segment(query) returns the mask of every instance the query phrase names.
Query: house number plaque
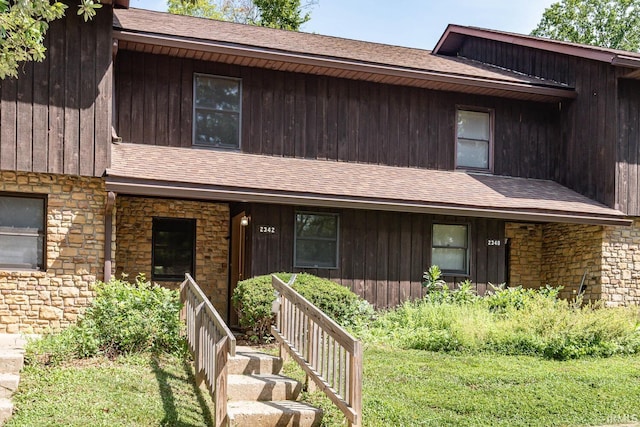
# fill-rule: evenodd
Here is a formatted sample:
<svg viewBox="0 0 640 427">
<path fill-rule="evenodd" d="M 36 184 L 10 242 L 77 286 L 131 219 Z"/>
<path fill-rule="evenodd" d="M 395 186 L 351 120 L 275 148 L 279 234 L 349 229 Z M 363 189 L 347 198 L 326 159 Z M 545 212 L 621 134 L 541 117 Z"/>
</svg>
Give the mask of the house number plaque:
<svg viewBox="0 0 640 427">
<path fill-rule="evenodd" d="M 488 239 L 487 242 L 487 246 L 501 246 L 501 241 L 499 240 Z"/>
<path fill-rule="evenodd" d="M 276 227 L 274 226 L 259 225 L 258 228 L 259 233 L 268 234 L 276 234 Z"/>
</svg>

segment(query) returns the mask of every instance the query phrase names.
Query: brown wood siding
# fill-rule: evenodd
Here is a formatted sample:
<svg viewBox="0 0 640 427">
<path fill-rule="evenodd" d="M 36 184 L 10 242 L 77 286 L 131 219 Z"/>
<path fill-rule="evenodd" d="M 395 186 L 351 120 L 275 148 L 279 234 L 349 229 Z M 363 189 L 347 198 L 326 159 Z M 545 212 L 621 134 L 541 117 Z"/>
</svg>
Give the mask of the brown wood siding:
<svg viewBox="0 0 640 427">
<path fill-rule="evenodd" d="M 101 176 L 109 163 L 109 147 L 111 140 L 111 108 L 112 86 L 111 45 L 112 11 L 110 7 L 103 7 L 92 21 L 85 23 L 75 12 L 74 7 L 70 7 L 65 18 L 52 22 L 45 41 L 47 49 L 46 58 L 42 63 L 26 63 L 20 66 L 18 79 L 6 79 L 0 82 L 1 101 L 0 108 L 0 169 L 91 176 Z"/>
<path fill-rule="evenodd" d="M 281 271 L 304 271 L 339 282 L 380 308 L 396 306 L 405 300 L 422 296 L 422 275 L 430 265 L 432 224 L 437 223 L 457 223 L 469 225 L 471 237 L 470 248 L 470 278 L 476 286 L 479 293 L 484 294 L 488 283 L 498 284 L 506 281 L 505 269 L 504 220 L 452 217 L 405 213 L 355 210 L 323 210 L 277 205 L 252 204 L 241 207 L 252 217 L 247 236 L 249 244 L 245 276 L 249 277 Z M 297 269 L 293 268 L 294 246 L 294 224 L 296 211 L 337 212 L 340 218 L 338 269 Z M 259 226 L 272 226 L 276 228 L 276 234 L 258 233 Z M 451 276 L 445 278 L 452 283 L 456 283 L 468 277 Z M 502 241 L 502 246 L 487 246 L 487 239 Z"/>
<path fill-rule="evenodd" d="M 621 79 L 619 85 L 619 94 L 620 110 L 617 171 L 618 175 L 617 190 L 617 201 L 620 209 L 630 215 L 640 216 L 640 193 L 638 187 L 640 180 L 640 169 L 638 165 L 640 158 L 640 81 Z"/>
<path fill-rule="evenodd" d="M 466 37 L 458 55 L 532 75 L 565 83 L 575 88 L 578 96 L 575 100 L 563 102 L 561 106 L 561 139 L 558 143 L 558 161 L 552 178 L 564 185 L 588 197 L 614 208 L 616 201 L 616 155 L 618 107 L 617 98 L 617 80 L 621 71 L 606 63 L 495 41 L 472 37 Z M 636 185 L 633 190 L 637 193 L 639 189 Z M 537 130 L 529 129 L 530 135 Z"/>
<path fill-rule="evenodd" d="M 558 105 L 537 103 L 348 80 L 323 76 L 307 75 L 185 59 L 177 61 L 168 56 L 120 50 L 116 59 L 116 85 L 117 131 L 125 142 L 188 147 L 191 143 L 193 72 L 242 78 L 242 106 L 241 151 L 248 153 L 381 164 L 397 166 L 442 169 L 452 169 L 454 165 L 455 111 L 457 105 L 491 108 L 495 111 L 495 174 L 548 179 L 556 173 L 560 130 Z M 166 100 L 180 98 L 182 103 L 169 103 L 170 114 L 166 114 Z M 180 136 L 170 132 L 179 124 Z M 170 76 L 160 78 L 160 73 Z"/>
</svg>

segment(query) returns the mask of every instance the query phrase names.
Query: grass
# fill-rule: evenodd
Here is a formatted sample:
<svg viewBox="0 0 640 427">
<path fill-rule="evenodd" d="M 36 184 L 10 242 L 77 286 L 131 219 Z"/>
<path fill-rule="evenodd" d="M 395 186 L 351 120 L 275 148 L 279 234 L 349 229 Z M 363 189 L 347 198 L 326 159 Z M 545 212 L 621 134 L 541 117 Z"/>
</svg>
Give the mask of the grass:
<svg viewBox="0 0 640 427">
<path fill-rule="evenodd" d="M 584 426 L 640 421 L 640 357 L 633 356 L 563 361 L 544 360 L 535 357 L 488 354 L 462 355 L 374 346 L 368 346 L 365 351 L 364 380 L 364 425 L 368 427 L 395 426 Z M 210 426 L 213 408 L 206 393 L 194 387 L 191 364 L 187 359 L 176 356 L 163 356 L 159 359 L 145 355 L 119 358 L 115 361 L 96 359 L 49 367 L 28 367 L 23 373 L 19 392 L 14 398 L 18 411 L 6 427 L 31 426 Z M 323 425 L 329 427 L 344 425 L 342 415 L 320 392 L 304 395 L 306 401 L 322 406 L 326 413 Z M 302 372 L 290 362 L 285 367 L 286 374 L 303 379 Z"/>
<path fill-rule="evenodd" d="M 186 358 L 175 356 L 162 356 L 158 359 L 148 355 L 120 357 L 114 361 L 100 358 L 49 367 L 29 366 L 22 372 L 19 392 L 13 397 L 18 412 L 7 422 L 6 427 L 33 426 L 61 427 L 140 426 L 170 426 L 181 427 L 212 426 L 212 407 L 208 395 L 194 386 L 193 373 L 190 363 Z"/>
</svg>

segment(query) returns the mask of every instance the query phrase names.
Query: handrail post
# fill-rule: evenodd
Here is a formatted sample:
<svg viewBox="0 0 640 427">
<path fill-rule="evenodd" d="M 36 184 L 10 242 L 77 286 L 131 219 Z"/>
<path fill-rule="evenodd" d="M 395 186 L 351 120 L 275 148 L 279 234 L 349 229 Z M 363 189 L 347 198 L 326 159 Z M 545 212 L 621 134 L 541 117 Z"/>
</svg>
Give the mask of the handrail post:
<svg viewBox="0 0 640 427">
<path fill-rule="evenodd" d="M 356 415 L 356 419 L 352 422 L 348 422 L 351 427 L 358 427 L 362 426 L 362 359 L 362 348 L 361 344 L 358 340 L 354 346 L 353 353 L 350 359 L 350 368 L 349 373 L 350 377 L 349 398 L 349 402 Z"/>
<path fill-rule="evenodd" d="M 199 387 L 202 383 L 204 381 L 203 364 L 201 347 L 202 331 L 202 316 L 203 310 L 205 303 L 201 302 L 195 309 L 195 317 L 194 328 L 195 332 L 194 349 L 194 359 L 195 375 L 196 385 Z"/>
<path fill-rule="evenodd" d="M 216 427 L 228 426 L 227 411 L 227 357 L 229 349 L 229 340 L 225 335 L 222 340 L 215 344 L 216 370 L 215 377 L 215 416 L 216 420 L 215 423 Z"/>
</svg>

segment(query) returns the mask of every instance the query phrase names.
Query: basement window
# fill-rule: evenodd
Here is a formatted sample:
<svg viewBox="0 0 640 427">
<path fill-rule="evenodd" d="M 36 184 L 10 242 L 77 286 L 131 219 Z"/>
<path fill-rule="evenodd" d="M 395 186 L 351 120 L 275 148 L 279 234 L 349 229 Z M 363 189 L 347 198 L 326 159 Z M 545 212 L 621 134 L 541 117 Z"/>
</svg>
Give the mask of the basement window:
<svg viewBox="0 0 640 427">
<path fill-rule="evenodd" d="M 185 273 L 189 273 L 195 279 L 194 272 L 196 223 L 196 219 L 157 218 L 153 218 L 152 233 L 152 279 L 159 281 L 183 281 Z"/>
<path fill-rule="evenodd" d="M 431 264 L 439 266 L 443 273 L 469 275 L 469 226 L 465 224 L 434 224 L 432 236 L 432 253 Z"/>
<path fill-rule="evenodd" d="M 42 197 L 32 197 L 0 195 L 0 269 L 40 269 L 44 269 L 45 229 L 45 205 L 46 199 Z"/>
<path fill-rule="evenodd" d="M 193 145 L 216 148 L 235 149 L 240 149 L 241 95 L 241 83 L 240 79 L 200 74 L 194 74 L 194 81 L 193 141 Z"/>
<path fill-rule="evenodd" d="M 338 264 L 338 242 L 339 216 L 335 214 L 320 213 L 298 212 L 296 215 L 294 259 L 294 266 L 304 268 L 337 268 Z"/>
</svg>

